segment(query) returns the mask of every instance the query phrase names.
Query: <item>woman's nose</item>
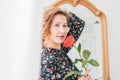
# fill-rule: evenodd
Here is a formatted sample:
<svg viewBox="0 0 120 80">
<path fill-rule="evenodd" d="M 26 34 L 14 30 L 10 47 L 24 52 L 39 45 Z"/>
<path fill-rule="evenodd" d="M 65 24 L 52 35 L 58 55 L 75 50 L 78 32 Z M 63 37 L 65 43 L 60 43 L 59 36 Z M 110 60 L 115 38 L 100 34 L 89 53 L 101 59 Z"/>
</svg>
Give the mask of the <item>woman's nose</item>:
<svg viewBox="0 0 120 80">
<path fill-rule="evenodd" d="M 66 31 L 64 27 L 60 27 L 59 31 L 61 32 L 59 33 L 65 33 Z"/>
</svg>

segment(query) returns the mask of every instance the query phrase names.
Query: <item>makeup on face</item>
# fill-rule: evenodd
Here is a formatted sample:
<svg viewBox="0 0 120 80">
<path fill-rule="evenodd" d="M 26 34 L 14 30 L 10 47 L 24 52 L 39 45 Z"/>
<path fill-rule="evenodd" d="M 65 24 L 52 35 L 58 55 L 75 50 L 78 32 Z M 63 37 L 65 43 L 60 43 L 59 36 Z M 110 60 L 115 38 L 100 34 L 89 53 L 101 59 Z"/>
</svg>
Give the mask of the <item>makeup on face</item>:
<svg viewBox="0 0 120 80">
<path fill-rule="evenodd" d="M 66 16 L 65 16 L 61 14 L 57 14 L 59 15 L 55 15 L 55 17 L 53 19 L 50 30 L 50 36 L 52 41 L 56 43 L 63 43 L 63 42 L 65 39 L 67 35 L 68 31 L 68 27 L 67 20 Z"/>
</svg>

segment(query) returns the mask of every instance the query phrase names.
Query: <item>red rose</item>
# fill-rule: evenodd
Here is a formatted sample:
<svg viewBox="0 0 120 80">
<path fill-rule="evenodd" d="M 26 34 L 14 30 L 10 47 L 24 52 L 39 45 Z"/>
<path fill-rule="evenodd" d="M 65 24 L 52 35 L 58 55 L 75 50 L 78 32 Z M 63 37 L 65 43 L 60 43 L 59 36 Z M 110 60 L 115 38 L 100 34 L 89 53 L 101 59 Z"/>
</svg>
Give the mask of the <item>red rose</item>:
<svg viewBox="0 0 120 80">
<path fill-rule="evenodd" d="M 75 40 L 72 34 L 68 36 L 65 40 L 63 44 L 66 48 L 67 48 L 73 45 L 75 41 Z"/>
</svg>

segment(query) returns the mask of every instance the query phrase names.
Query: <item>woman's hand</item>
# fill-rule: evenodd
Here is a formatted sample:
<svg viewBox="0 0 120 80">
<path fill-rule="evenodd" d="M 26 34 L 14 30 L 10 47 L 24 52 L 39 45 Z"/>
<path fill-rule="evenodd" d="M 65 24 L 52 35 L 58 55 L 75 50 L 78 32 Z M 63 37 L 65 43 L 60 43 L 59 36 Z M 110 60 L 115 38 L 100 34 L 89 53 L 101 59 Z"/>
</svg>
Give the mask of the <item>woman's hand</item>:
<svg viewBox="0 0 120 80">
<path fill-rule="evenodd" d="M 87 72 L 80 77 L 78 77 L 78 80 L 92 80 L 91 76 L 89 74 L 90 70 L 87 71 Z"/>
</svg>

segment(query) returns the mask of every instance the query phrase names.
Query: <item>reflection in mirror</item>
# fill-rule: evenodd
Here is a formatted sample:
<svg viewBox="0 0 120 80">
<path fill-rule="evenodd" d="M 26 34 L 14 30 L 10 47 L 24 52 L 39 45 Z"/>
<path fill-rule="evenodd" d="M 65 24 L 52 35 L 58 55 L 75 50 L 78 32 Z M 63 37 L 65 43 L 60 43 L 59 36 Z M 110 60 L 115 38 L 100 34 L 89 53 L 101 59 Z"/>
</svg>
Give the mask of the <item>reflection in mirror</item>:
<svg viewBox="0 0 120 80">
<path fill-rule="evenodd" d="M 90 68 L 90 75 L 92 78 L 92 80 L 110 80 L 109 70 L 108 59 L 108 50 L 107 33 L 107 29 L 106 18 L 103 12 L 99 10 L 91 3 L 87 0 L 58 0 L 50 6 L 55 7 L 59 7 L 75 14 L 80 18 L 86 22 L 84 23 L 86 23 L 82 33 L 80 37 L 76 43 L 81 43 L 81 52 L 86 49 L 90 51 L 91 52 L 90 59 L 92 58 L 98 61 L 100 65 L 101 66 L 96 67 L 90 66 L 88 65 L 89 70 Z M 78 56 L 79 56 L 77 52 L 76 53 L 75 48 L 73 48 L 69 51 L 68 55 L 73 62 Z M 77 62 L 76 66 L 78 69 L 82 66 L 80 65 L 82 64 L 78 63 Z M 67 4 L 68 3 L 70 4 Z"/>
<path fill-rule="evenodd" d="M 93 14 L 90 10 L 85 7 L 81 5 L 75 6 L 77 7 L 72 7 L 71 5 L 67 4 L 61 6 L 59 7 L 68 11 L 76 14 L 77 16 L 85 21 L 85 26 L 83 31 L 80 37 L 77 42 L 77 46 L 80 42 L 81 44 L 81 49 L 83 50 L 87 49 L 91 52 L 91 56 L 90 57 L 98 61 L 100 65 L 99 67 L 95 67 L 89 66 L 88 67 L 91 71 L 90 70 L 90 74 L 93 80 L 103 80 L 103 71 L 102 67 L 103 69 L 102 56 L 102 47 L 101 43 L 102 45 L 101 32 L 101 24 L 99 18 Z M 69 53 L 70 54 L 68 54 L 72 61 L 75 62 L 73 61 L 77 58 L 79 58 L 79 54 L 75 51 L 75 48 L 72 48 Z M 78 67 L 82 64 L 78 63 L 76 65 L 79 70 L 80 70 L 80 67 Z"/>
</svg>

